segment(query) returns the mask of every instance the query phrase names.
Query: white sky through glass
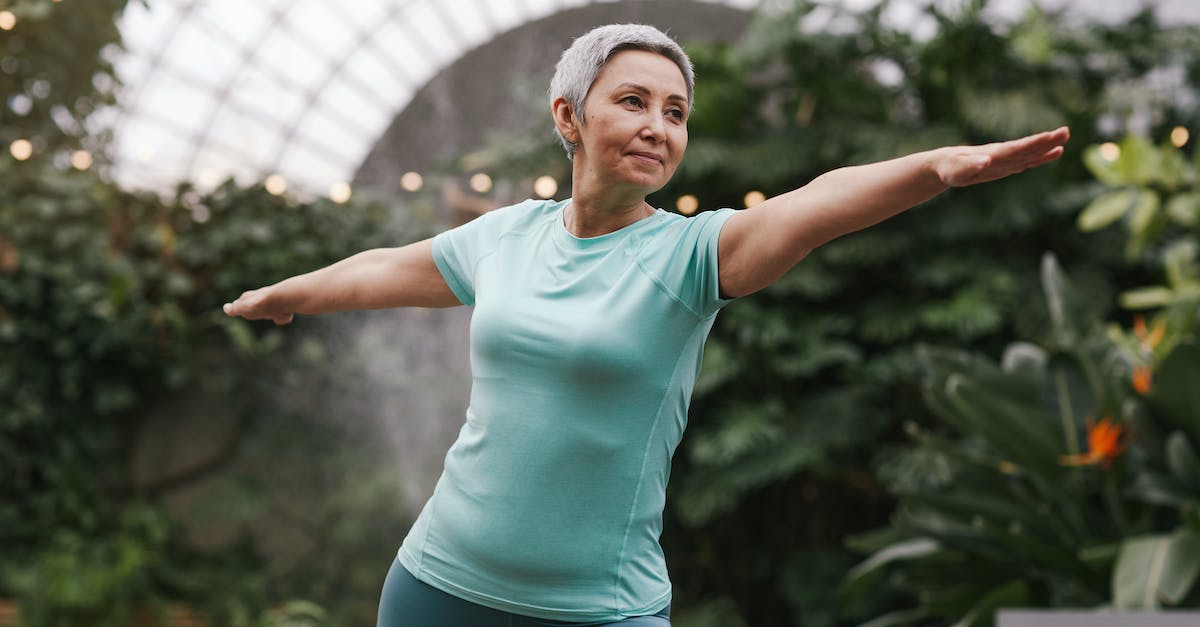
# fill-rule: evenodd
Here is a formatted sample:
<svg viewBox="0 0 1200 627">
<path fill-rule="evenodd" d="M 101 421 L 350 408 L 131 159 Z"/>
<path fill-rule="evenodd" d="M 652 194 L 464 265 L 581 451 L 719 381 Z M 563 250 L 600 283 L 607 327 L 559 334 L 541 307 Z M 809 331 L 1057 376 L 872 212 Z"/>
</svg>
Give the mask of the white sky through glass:
<svg viewBox="0 0 1200 627">
<path fill-rule="evenodd" d="M 511 29 L 553 13 L 591 3 L 587 0 L 297 0 L 156 0 L 147 7 L 131 2 L 120 24 L 127 48 L 114 63 L 123 86 L 119 93 L 120 110 L 109 114 L 114 120 L 114 177 L 130 187 L 166 190 L 185 179 L 206 188 L 230 176 L 246 184 L 276 173 L 287 179 L 289 189 L 325 194 L 336 183 L 349 181 L 369 150 L 420 88 L 439 71 L 470 50 Z M 1083 17 L 1117 23 L 1138 7 L 1137 0 L 1039 0 L 1046 8 L 1077 12 Z M 1161 0 L 1155 4 L 1164 20 L 1200 22 L 1200 3 L 1196 0 Z M 888 18 L 918 33 L 926 27 L 917 6 L 930 0 L 897 1 Z M 998 19 L 1015 19 L 1027 8 L 1031 0 L 1000 0 L 991 9 Z M 707 0 L 738 8 L 751 9 L 777 0 Z M 879 0 L 841 0 L 840 5 L 861 11 Z M 932 0 L 952 8 L 956 0 Z"/>
</svg>

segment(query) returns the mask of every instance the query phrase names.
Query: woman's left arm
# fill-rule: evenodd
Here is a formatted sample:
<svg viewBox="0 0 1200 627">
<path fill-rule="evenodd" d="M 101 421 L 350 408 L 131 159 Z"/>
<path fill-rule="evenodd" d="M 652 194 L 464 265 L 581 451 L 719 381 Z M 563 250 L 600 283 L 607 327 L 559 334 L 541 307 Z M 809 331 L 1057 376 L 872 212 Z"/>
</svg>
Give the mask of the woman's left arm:
<svg viewBox="0 0 1200 627">
<path fill-rule="evenodd" d="M 767 287 L 818 246 L 840 236 L 871 226 L 925 201 L 950 187 L 965 186 L 999 179 L 1059 158 L 1070 132 L 1064 127 L 1014 140 L 977 146 L 944 147 L 878 163 L 841 168 L 821 175 L 803 187 L 775 197 L 733 215 L 723 227 L 718 244 L 720 286 L 723 297 L 744 296 Z"/>
</svg>

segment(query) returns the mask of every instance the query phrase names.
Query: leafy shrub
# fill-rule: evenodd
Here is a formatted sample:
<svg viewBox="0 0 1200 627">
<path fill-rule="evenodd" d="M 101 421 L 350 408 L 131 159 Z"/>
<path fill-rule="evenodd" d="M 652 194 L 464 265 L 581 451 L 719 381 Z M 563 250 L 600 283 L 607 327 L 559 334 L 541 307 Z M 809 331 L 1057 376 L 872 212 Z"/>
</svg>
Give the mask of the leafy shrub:
<svg viewBox="0 0 1200 627">
<path fill-rule="evenodd" d="M 0 392 L 0 554 L 0 595 L 18 595 L 30 626 L 59 624 L 61 616 L 74 616 L 70 624 L 118 624 L 154 598 L 192 600 L 219 609 L 233 625 L 257 615 L 279 591 L 247 572 L 264 568 L 244 546 L 230 546 L 243 557 L 197 552 L 181 539 L 179 526 L 162 510 L 161 497 L 222 470 L 266 427 L 264 406 L 294 421 L 305 421 L 304 407 L 268 405 L 282 382 L 299 380 L 316 390 L 335 383 L 332 373 L 314 377 L 314 366 L 339 362 L 316 327 L 301 321 L 284 331 L 223 315 L 220 305 L 247 290 L 329 263 L 362 249 L 421 235 L 425 226 L 400 219 L 380 203 L 300 202 L 229 182 L 204 195 L 183 185 L 169 198 L 125 191 L 88 173 L 58 171 L 42 163 L 3 162 L 0 173 L 5 182 L 0 198 Z M 129 456 L 138 427 L 198 395 L 232 417 L 234 438 L 216 455 L 171 477 L 138 478 Z M 349 509 L 383 524 L 400 516 L 387 501 L 359 499 L 346 490 L 379 489 L 370 473 L 348 477 L 326 471 L 352 484 L 331 484 L 323 519 L 336 526 Z M 293 446 L 326 446 L 346 437 L 308 419 L 305 432 L 313 443 Z M 356 451 L 322 456 L 316 466 L 346 465 L 348 456 L 371 459 L 360 442 Z M 367 539 L 335 536 L 329 539 L 348 553 Z"/>
<path fill-rule="evenodd" d="M 901 503 L 891 527 L 856 539 L 857 548 L 874 553 L 851 572 L 846 592 L 855 595 L 881 575 L 916 601 L 916 607 L 878 618 L 880 624 L 922 624 L 930 619 L 989 626 L 995 609 L 1004 606 L 1106 606 L 1141 609 L 1200 605 L 1200 429 L 1200 343 L 1194 332 L 1200 313 L 1196 251 L 1200 233 L 1191 202 L 1200 179 L 1200 162 L 1192 166 L 1174 146 L 1156 147 L 1133 136 L 1122 142 L 1118 158 L 1104 158 L 1095 146 L 1085 152 L 1087 164 L 1105 184 L 1121 188 L 1099 196 L 1079 216 L 1080 227 L 1094 231 L 1124 219 L 1129 233 L 1128 256 L 1157 258 L 1165 269 L 1169 285 L 1131 290 L 1121 298 L 1127 306 L 1160 307 L 1150 325 L 1139 315 L 1132 331 L 1103 322 L 1071 286 L 1051 256 L 1043 262 L 1043 280 L 1050 323 L 1037 343 L 1011 343 L 999 365 L 967 350 L 926 349 L 921 358 L 927 400 L 951 431 L 944 433 L 913 428 L 914 446 L 894 453 L 880 468 Z M 1162 212 L 1159 193 L 1173 194 Z"/>
</svg>

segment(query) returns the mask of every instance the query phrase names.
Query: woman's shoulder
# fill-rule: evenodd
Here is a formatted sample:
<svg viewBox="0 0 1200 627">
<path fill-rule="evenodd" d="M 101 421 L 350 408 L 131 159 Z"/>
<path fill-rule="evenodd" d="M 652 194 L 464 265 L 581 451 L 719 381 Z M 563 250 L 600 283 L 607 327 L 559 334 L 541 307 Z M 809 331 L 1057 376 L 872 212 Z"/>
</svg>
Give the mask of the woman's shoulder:
<svg viewBox="0 0 1200 627">
<path fill-rule="evenodd" d="M 522 230 L 545 222 L 549 217 L 557 214 L 562 208 L 566 201 L 561 201 L 537 199 L 528 199 L 520 202 L 495 209 L 483 215 L 479 220 L 485 221 L 493 229 L 505 232 L 516 230 Z"/>
<path fill-rule="evenodd" d="M 723 208 L 714 210 L 702 212 L 689 216 L 658 209 L 652 227 L 645 230 L 644 237 L 654 238 L 658 237 L 677 238 L 688 234 L 702 232 L 714 228 L 719 231 L 720 227 L 729 216 L 733 214 L 734 209 Z"/>
<path fill-rule="evenodd" d="M 562 200 L 546 199 L 527 199 L 516 203 L 498 208 L 490 212 L 490 214 L 509 215 L 513 216 L 520 215 L 544 215 L 557 212 L 561 210 L 562 206 L 569 202 L 569 199 Z"/>
</svg>

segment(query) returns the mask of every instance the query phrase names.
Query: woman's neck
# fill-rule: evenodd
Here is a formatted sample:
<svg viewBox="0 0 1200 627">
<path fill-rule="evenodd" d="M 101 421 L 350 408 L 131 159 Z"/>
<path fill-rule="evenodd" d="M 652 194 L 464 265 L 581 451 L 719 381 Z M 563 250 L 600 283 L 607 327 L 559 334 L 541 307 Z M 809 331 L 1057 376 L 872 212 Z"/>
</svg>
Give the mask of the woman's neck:
<svg viewBox="0 0 1200 627">
<path fill-rule="evenodd" d="M 583 203 L 574 196 L 564 211 L 564 225 L 571 234 L 581 238 L 594 237 L 614 232 L 650 215 L 655 211 L 644 200 L 632 207 L 603 208 Z"/>
<path fill-rule="evenodd" d="M 564 224 L 568 231 L 577 237 L 593 237 L 613 232 L 649 216 L 654 213 L 654 208 L 646 202 L 644 196 L 632 194 L 627 190 L 616 190 L 610 186 L 588 185 L 586 178 L 575 178 L 576 183 L 572 187 L 572 201 L 565 210 Z"/>
</svg>

